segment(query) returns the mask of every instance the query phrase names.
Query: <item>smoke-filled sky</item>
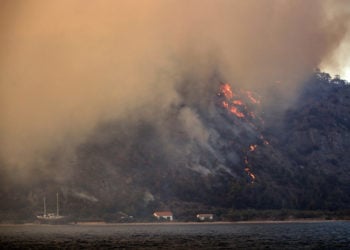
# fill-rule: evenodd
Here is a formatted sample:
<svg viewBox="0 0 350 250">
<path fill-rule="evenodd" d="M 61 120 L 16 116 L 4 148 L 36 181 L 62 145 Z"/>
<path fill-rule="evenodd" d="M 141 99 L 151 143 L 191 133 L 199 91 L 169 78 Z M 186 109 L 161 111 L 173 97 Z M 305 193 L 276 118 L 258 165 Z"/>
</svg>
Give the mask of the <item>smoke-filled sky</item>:
<svg viewBox="0 0 350 250">
<path fill-rule="evenodd" d="M 350 6 L 349 1 L 255 0 L 242 1 L 238 0 L 191 0 L 187 1 L 165 0 L 98 1 L 86 0 L 41 0 L 31 1 L 1 0 L 0 5 L 0 96 L 1 100 L 0 147 L 2 162 L 8 166 L 30 166 L 44 160 L 46 153 L 62 146 L 72 149 L 83 140 L 100 122 L 112 119 L 130 119 L 142 115 L 152 116 L 155 112 L 167 108 L 170 104 L 182 101 L 176 90 L 177 85 L 191 76 L 191 84 L 198 85 L 193 89 L 202 89 L 215 71 L 223 81 L 264 92 L 277 84 L 288 102 L 293 98 L 289 93 L 294 93 L 307 74 L 319 66 L 341 72 L 345 70 L 342 64 L 347 56 L 347 34 Z"/>
</svg>

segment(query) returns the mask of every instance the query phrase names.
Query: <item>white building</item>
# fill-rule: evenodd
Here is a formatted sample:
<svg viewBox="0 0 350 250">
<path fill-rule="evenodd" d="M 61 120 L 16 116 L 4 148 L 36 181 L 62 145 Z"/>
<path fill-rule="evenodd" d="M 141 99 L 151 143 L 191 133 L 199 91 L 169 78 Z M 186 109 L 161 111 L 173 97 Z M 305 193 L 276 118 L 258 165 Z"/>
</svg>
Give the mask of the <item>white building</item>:
<svg viewBox="0 0 350 250">
<path fill-rule="evenodd" d="M 203 221 L 213 220 L 214 216 L 213 214 L 197 214 L 197 216 L 196 216 L 198 220 Z"/>
<path fill-rule="evenodd" d="M 168 211 L 164 211 L 162 212 L 154 212 L 153 214 L 159 221 L 159 219 L 163 219 L 171 221 L 173 221 L 173 216 L 172 212 Z"/>
</svg>

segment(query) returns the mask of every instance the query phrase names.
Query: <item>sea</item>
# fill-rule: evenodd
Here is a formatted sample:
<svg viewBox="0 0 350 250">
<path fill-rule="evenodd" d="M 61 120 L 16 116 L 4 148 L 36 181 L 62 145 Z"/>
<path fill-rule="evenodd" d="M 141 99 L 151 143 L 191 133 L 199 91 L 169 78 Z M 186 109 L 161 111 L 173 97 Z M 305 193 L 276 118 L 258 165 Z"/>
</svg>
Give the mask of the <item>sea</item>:
<svg viewBox="0 0 350 250">
<path fill-rule="evenodd" d="M 141 223 L 119 224 L 80 224 L 58 225 L 39 225 L 35 224 L 15 225 L 0 225 L 0 249 L 350 249 L 350 221 L 321 221 L 317 222 L 271 222 L 227 223 Z"/>
</svg>

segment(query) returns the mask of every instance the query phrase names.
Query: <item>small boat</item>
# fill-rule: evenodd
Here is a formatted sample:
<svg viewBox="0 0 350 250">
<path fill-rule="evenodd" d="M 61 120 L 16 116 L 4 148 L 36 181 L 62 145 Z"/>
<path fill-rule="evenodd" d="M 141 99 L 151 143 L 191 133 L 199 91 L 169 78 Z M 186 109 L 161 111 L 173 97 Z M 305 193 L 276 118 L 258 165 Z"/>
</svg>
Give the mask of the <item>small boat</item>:
<svg viewBox="0 0 350 250">
<path fill-rule="evenodd" d="M 65 221 L 66 217 L 66 216 L 59 215 L 59 196 L 57 192 L 56 195 L 56 214 L 54 213 L 47 213 L 46 208 L 46 200 L 45 196 L 43 200 L 44 202 L 44 211 L 43 215 L 38 215 L 37 218 L 40 221 L 38 222 L 47 223 L 61 223 Z"/>
</svg>

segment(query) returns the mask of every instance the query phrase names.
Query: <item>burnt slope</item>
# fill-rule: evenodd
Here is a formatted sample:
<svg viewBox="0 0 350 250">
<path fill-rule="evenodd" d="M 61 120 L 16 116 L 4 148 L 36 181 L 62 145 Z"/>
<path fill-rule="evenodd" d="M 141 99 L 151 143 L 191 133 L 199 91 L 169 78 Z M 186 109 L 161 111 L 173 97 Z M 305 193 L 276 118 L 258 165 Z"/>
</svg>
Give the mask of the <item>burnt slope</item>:
<svg viewBox="0 0 350 250">
<path fill-rule="evenodd" d="M 73 186 L 81 187 L 88 180 L 91 185 L 85 189 L 114 210 L 121 210 L 133 213 L 140 211 L 150 211 L 156 208 L 170 208 L 175 210 L 189 203 L 195 203 L 197 207 L 276 209 L 284 208 L 305 209 L 343 209 L 349 207 L 349 144 L 349 128 L 350 88 L 342 80 L 329 78 L 326 74 L 316 73 L 307 83 L 296 104 L 286 111 L 280 123 L 266 127 L 258 103 L 258 98 L 250 99 L 246 92 L 232 89 L 228 90 L 223 89 L 223 84 L 217 85 L 216 91 L 197 102 L 193 96 L 187 97 L 184 93 L 182 102 L 159 115 L 157 121 L 141 118 L 138 122 L 118 121 L 101 126 L 93 137 L 78 149 L 78 170 L 87 176 L 75 175 Z M 250 146 L 255 146 L 254 150 L 250 150 Z"/>
<path fill-rule="evenodd" d="M 202 96 L 194 95 L 190 84 L 186 84 L 186 91 L 179 85 L 179 94 L 181 101 L 157 112 L 152 117 L 144 116 L 131 120 L 116 120 L 100 125 L 88 139 L 77 148 L 73 160 L 69 162 L 69 177 L 62 179 L 54 178 L 49 175 L 43 175 L 28 184 L 16 185 L 6 178 L 5 172 L 1 177 L 7 183 L 1 187 L 1 197 L 5 201 L 1 207 L 3 217 L 26 211 L 24 216 L 40 212 L 43 194 L 54 196 L 55 190 L 60 190 L 62 197 L 62 210 L 79 218 L 102 218 L 114 220 L 129 214 L 140 217 L 147 217 L 156 209 L 171 209 L 179 216 L 185 217 L 198 211 L 225 211 L 232 208 L 237 209 L 253 208 L 258 209 L 316 209 L 333 210 L 350 208 L 349 148 L 350 144 L 350 86 L 338 78 L 333 79 L 324 73 L 317 72 L 306 84 L 297 101 L 278 118 L 279 122 L 264 122 L 267 116 L 260 106 L 261 101 L 257 94 L 243 90 L 235 89 L 227 84 L 218 84 L 210 87 Z M 57 153 L 51 159 L 51 168 L 60 170 L 63 154 Z"/>
</svg>

